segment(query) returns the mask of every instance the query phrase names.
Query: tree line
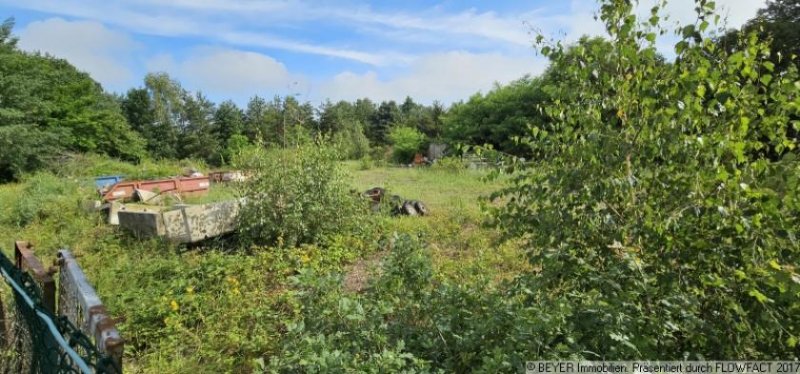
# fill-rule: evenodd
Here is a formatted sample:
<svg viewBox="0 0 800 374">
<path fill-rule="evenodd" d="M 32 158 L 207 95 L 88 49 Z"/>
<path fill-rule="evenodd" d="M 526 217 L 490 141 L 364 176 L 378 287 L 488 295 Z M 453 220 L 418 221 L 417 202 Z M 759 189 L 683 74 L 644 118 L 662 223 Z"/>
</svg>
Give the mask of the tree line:
<svg viewBox="0 0 800 374">
<path fill-rule="evenodd" d="M 15 180 L 23 173 L 46 167 L 68 152 L 92 152 L 132 161 L 144 158 L 197 158 L 213 166 L 225 165 L 238 152 L 246 146 L 288 147 L 320 135 L 335 143 L 344 158 L 383 157 L 387 146 L 395 146 L 395 161 L 406 162 L 431 141 L 452 144 L 485 145 L 514 156 L 536 157 L 533 148 L 521 141 L 532 131 L 539 131 L 549 120 L 541 108 L 580 98 L 579 92 L 563 83 L 568 81 L 562 66 L 552 65 L 539 77 L 525 77 L 505 85 L 497 85 L 487 93 L 477 93 L 468 99 L 446 107 L 438 102 L 423 106 L 408 96 L 403 102 L 385 101 L 379 103 L 366 98 L 353 101 L 326 101 L 317 107 L 291 96 L 267 98 L 254 95 L 242 109 L 230 100 L 215 104 L 201 92 L 190 92 L 165 73 L 148 73 L 142 85 L 121 95 L 108 93 L 87 74 L 76 69 L 66 61 L 44 54 L 21 51 L 16 46 L 17 38 L 12 35 L 14 20 L 9 18 L 0 27 L 0 147 L 0 181 Z M 778 72 L 785 71 L 797 55 L 800 36 L 800 0 L 773 0 L 739 30 L 731 30 L 715 39 L 715 43 L 730 52 L 734 50 L 739 36 L 750 34 L 770 43 L 773 50 L 769 57 Z M 611 53 L 612 43 L 605 39 L 584 37 L 563 52 L 566 61 L 577 62 L 588 49 Z M 612 65 L 597 60 L 585 79 L 597 80 L 611 73 Z M 618 120 L 610 108 L 604 115 L 610 123 Z M 670 65 L 663 57 L 655 55 L 658 65 Z M 797 129 L 789 128 L 790 135 L 797 139 Z"/>
<path fill-rule="evenodd" d="M 367 156 L 374 148 L 379 155 L 390 143 L 393 129 L 404 129 L 398 133 L 412 132 L 415 150 L 421 150 L 424 143 L 441 138 L 446 108 L 439 102 L 428 105 L 417 103 L 410 97 L 399 103 L 393 100 L 377 102 L 364 98 L 351 102 L 327 100 L 316 107 L 293 96 L 276 96 L 270 99 L 255 95 L 242 108 L 230 99 L 216 104 L 200 91 L 192 92 L 165 73 L 147 73 L 141 87 L 132 88 L 123 94 L 108 93 L 86 73 L 80 71 L 65 60 L 37 52 L 26 52 L 17 48 L 17 39 L 12 33 L 14 18 L 0 24 L 0 147 L 0 181 L 16 180 L 24 173 L 59 164 L 58 160 L 72 152 L 98 153 L 133 162 L 146 158 L 161 159 L 199 159 L 212 166 L 226 165 L 235 153 L 248 146 L 291 147 L 315 137 L 324 137 L 335 144 L 344 158 L 356 159 Z"/>
</svg>

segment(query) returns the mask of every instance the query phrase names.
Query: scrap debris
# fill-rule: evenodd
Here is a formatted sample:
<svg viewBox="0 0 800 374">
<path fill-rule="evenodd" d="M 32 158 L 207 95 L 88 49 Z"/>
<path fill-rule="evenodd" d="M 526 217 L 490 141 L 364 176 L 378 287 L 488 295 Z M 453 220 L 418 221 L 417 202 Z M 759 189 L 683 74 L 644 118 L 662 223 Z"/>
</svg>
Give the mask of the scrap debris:
<svg viewBox="0 0 800 374">
<path fill-rule="evenodd" d="M 374 211 L 379 211 L 385 202 L 390 208 L 391 215 L 422 216 L 429 215 L 429 211 L 423 202 L 416 200 L 407 200 L 397 195 L 391 195 L 387 197 L 385 188 L 375 187 L 364 192 L 364 196 L 370 199 L 371 203 L 371 209 Z"/>
</svg>

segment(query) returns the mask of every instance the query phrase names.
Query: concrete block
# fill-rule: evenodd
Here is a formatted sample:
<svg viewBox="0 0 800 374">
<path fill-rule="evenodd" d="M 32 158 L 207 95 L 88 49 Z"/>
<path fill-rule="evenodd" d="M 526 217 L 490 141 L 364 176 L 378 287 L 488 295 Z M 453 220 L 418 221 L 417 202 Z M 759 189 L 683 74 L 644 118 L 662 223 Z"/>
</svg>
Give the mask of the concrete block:
<svg viewBox="0 0 800 374">
<path fill-rule="evenodd" d="M 141 238 L 156 236 L 161 236 L 171 241 L 179 243 L 193 243 L 232 232 L 236 229 L 241 202 L 236 200 L 198 205 L 178 205 L 160 212 L 134 211 L 119 211 L 119 225 Z"/>
<path fill-rule="evenodd" d="M 107 223 L 113 225 L 120 225 L 119 220 L 119 212 L 159 212 L 164 208 L 159 206 L 149 206 L 133 204 L 124 204 L 118 201 L 113 201 L 106 204 L 108 211 L 108 216 Z"/>
<path fill-rule="evenodd" d="M 164 227 L 163 218 L 161 212 L 151 211 L 118 211 L 119 226 L 129 231 L 139 238 L 147 238 L 155 236 L 164 236 L 166 231 Z"/>
</svg>

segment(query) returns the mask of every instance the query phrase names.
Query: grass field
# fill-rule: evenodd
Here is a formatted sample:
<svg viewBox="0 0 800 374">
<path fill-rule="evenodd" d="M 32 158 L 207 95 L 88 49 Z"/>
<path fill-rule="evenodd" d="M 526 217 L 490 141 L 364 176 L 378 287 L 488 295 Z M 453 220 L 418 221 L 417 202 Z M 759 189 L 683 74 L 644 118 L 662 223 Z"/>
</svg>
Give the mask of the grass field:
<svg viewBox="0 0 800 374">
<path fill-rule="evenodd" d="M 390 228 L 399 232 L 411 232 L 424 236 L 431 247 L 438 275 L 462 278 L 486 277 L 496 279 L 506 279 L 528 268 L 516 243 L 500 243 L 495 232 L 482 226 L 483 219 L 478 199 L 496 190 L 502 185 L 502 180 L 487 181 L 487 171 L 475 170 L 465 170 L 457 172 L 433 168 L 411 168 L 390 166 L 361 170 L 356 162 L 349 162 L 344 165 L 353 177 L 353 184 L 360 191 L 375 187 L 384 187 L 390 192 L 406 199 L 421 200 L 431 210 L 428 217 L 396 217 L 391 221 Z"/>
<path fill-rule="evenodd" d="M 100 214 L 83 211 L 79 203 L 95 196 L 91 184 L 91 174 L 122 174 L 155 177 L 166 176 L 180 171 L 187 163 L 146 164 L 143 171 L 131 165 L 96 159 L 81 158 L 65 166 L 62 176 L 45 173 L 30 176 L 20 183 L 0 185 L 0 241 L 4 254 L 12 256 L 13 240 L 29 240 L 36 246 L 36 254 L 48 264 L 59 248 L 71 248 L 112 314 L 122 318 L 119 328 L 126 339 L 126 372 L 160 373 L 169 372 L 250 372 L 257 357 L 276 351 L 283 345 L 285 326 L 299 316 L 290 278 L 301 269 L 310 268 L 318 272 L 347 273 L 359 266 L 369 275 L 371 267 L 378 266 L 385 250 L 352 238 L 339 238 L 326 249 L 310 246 L 284 250 L 265 249 L 254 253 L 218 251 L 231 246 L 224 241 L 190 250 L 157 240 L 137 240 L 115 227 L 106 225 Z M 424 201 L 432 213 L 424 217 L 375 217 L 382 222 L 383 234 L 408 233 L 422 238 L 429 246 L 435 277 L 482 283 L 513 277 L 528 266 L 516 243 L 499 243 L 496 232 L 481 225 L 482 217 L 477 198 L 499 188 L 500 182 L 486 182 L 482 171 L 449 172 L 441 169 L 381 167 L 363 170 L 353 161 L 342 164 L 352 177 L 352 187 L 361 190 L 379 186 L 405 198 Z M 210 195 L 187 202 L 220 201 L 234 196 L 233 186 L 213 185 Z M 0 286 L 0 295 L 6 303 L 10 298 L 8 289 Z"/>
<path fill-rule="evenodd" d="M 472 212 L 478 212 L 477 200 L 481 196 L 487 195 L 499 187 L 499 181 L 490 182 L 485 180 L 486 172 L 478 170 L 464 170 L 457 173 L 450 171 L 424 167 L 418 168 L 396 167 L 392 166 L 361 170 L 357 162 L 345 162 L 345 168 L 353 175 L 354 185 L 360 190 L 365 190 L 377 186 L 385 188 L 393 194 L 399 195 L 404 198 L 424 201 L 433 211 L 454 211 L 466 209 Z"/>
</svg>

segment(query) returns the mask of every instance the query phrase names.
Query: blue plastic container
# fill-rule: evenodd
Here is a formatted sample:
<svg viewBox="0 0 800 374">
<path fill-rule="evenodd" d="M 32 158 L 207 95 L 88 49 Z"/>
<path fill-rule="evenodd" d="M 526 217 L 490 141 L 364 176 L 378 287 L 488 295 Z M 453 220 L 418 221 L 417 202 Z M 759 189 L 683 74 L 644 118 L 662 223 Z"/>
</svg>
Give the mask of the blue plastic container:
<svg viewBox="0 0 800 374">
<path fill-rule="evenodd" d="M 111 186 L 119 182 L 125 178 L 119 174 L 114 176 L 103 176 L 95 177 L 95 184 L 98 189 L 105 188 L 103 187 Z"/>
</svg>

